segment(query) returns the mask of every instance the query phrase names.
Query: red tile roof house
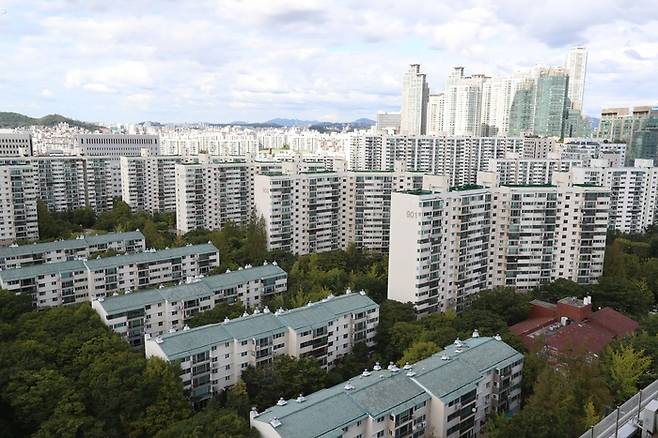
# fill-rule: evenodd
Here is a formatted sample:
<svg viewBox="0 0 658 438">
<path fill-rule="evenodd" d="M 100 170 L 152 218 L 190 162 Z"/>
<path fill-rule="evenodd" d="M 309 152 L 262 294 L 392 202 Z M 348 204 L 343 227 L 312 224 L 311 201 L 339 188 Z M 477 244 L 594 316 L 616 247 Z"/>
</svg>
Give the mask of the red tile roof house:
<svg viewBox="0 0 658 438">
<path fill-rule="evenodd" d="M 520 337 L 524 344 L 531 350 L 536 350 L 544 346 L 552 354 L 564 353 L 568 351 L 593 354 L 598 356 L 610 342 L 629 335 L 638 329 L 638 323 L 609 307 L 592 312 L 591 297 L 580 299 L 573 297 L 562 298 L 556 305 L 539 300 L 530 301 L 531 309 L 528 319 L 510 327 L 511 331 Z"/>
</svg>

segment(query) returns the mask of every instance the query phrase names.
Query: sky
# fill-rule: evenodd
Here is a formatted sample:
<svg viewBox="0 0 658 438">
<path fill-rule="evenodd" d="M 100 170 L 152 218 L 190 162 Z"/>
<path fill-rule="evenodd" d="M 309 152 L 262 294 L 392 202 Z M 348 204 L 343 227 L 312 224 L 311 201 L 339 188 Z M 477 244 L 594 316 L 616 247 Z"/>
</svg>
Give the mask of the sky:
<svg viewBox="0 0 658 438">
<path fill-rule="evenodd" d="M 537 65 L 562 65 L 570 46 L 585 45 L 590 52 L 584 101 L 585 113 L 597 117 L 602 107 L 658 104 L 658 0 L 615 1 L 611 0 L 468 0 L 456 1 L 362 0 L 357 1 L 275 0 L 42 0 L 0 0 L 0 111 L 14 111 L 37 117 L 54 112 L 82 120 L 113 123 L 146 121 L 197 122 L 263 121 L 278 117 L 347 122 L 362 117 L 375 118 L 377 110 L 399 111 L 401 78 L 410 63 L 420 63 L 433 92 L 440 92 L 451 65 L 464 65 L 467 74 L 505 75 Z"/>
</svg>

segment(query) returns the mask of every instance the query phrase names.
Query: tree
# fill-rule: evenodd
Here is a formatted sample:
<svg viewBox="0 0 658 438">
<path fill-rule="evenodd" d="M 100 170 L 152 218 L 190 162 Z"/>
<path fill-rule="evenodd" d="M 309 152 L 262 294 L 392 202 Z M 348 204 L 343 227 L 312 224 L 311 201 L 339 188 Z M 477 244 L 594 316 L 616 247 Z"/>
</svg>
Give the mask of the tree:
<svg viewBox="0 0 658 438">
<path fill-rule="evenodd" d="M 528 294 L 520 293 L 510 288 L 499 287 L 494 289 L 480 292 L 476 296 L 469 308 L 471 310 L 481 310 L 489 312 L 499 316 L 508 325 L 512 325 L 527 318 L 530 308 L 529 302 L 531 298 Z"/>
<path fill-rule="evenodd" d="M 610 348 L 606 352 L 604 362 L 604 366 L 609 378 L 609 384 L 618 402 L 624 401 L 633 395 L 638 392 L 637 384 L 641 376 L 648 370 L 651 365 L 651 359 L 644 354 L 644 350 L 635 350 L 633 346 L 626 343 Z"/>
<path fill-rule="evenodd" d="M 294 358 L 284 355 L 274 357 L 272 363 L 254 368 L 250 367 L 243 371 L 242 378 L 246 385 L 247 392 L 252 403 L 260 409 L 264 409 L 276 403 L 279 398 L 289 399 L 302 394 L 308 394 L 316 391 L 324 386 L 326 374 L 314 357 L 306 357 Z"/>
<path fill-rule="evenodd" d="M 439 346 L 434 343 L 430 341 L 416 341 L 407 349 L 405 351 L 402 357 L 397 363 L 401 366 L 407 363 L 412 364 L 428 357 L 429 357 L 439 351 Z"/>
<path fill-rule="evenodd" d="M 258 438 L 259 434 L 254 430 L 250 429 L 249 422 L 239 415 L 234 411 L 220 408 L 215 404 L 211 403 L 208 407 L 189 418 L 178 422 L 159 432 L 154 436 L 157 438 L 176 438 L 180 437 L 191 438 Z"/>
<path fill-rule="evenodd" d="M 653 305 L 654 298 L 652 293 L 643 281 L 636 281 L 620 278 L 602 277 L 597 284 L 590 286 L 592 299 L 594 306 L 603 307 L 609 306 L 627 314 L 636 317 L 646 314 L 647 310 Z"/>
<path fill-rule="evenodd" d="M 197 314 L 188 320 L 187 323 L 190 327 L 198 327 L 204 325 L 223 322 L 225 318 L 234 319 L 240 317 L 245 311 L 245 307 L 239 302 L 230 304 L 223 302 L 222 303 L 216 304 L 214 308 Z"/>
<path fill-rule="evenodd" d="M 580 409 L 575 402 L 567 375 L 550 368 L 543 371 L 538 377 L 535 392 L 522 410 L 510 418 L 498 418 L 487 424 L 487 437 L 494 438 L 526 437 L 541 438 L 566 437 L 577 436 L 580 424 L 579 417 Z"/>
<path fill-rule="evenodd" d="M 241 416 L 248 419 L 251 406 L 246 385 L 241 379 L 237 383 L 227 390 L 227 394 L 226 407 L 236 412 Z"/>
</svg>

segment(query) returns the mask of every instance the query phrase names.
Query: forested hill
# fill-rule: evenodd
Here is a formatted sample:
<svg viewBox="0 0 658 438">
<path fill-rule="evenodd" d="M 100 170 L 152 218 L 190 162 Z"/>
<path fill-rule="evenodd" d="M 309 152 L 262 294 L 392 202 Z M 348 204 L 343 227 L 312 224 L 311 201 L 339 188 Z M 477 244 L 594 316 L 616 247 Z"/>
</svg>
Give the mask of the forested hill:
<svg viewBox="0 0 658 438">
<path fill-rule="evenodd" d="M 78 127 L 92 131 L 100 130 L 102 128 L 97 125 L 68 118 L 58 114 L 50 114 L 40 118 L 35 118 L 13 112 L 0 112 L 0 128 L 17 128 L 35 125 L 44 126 L 53 126 L 63 122 L 65 122 L 71 126 Z"/>
</svg>

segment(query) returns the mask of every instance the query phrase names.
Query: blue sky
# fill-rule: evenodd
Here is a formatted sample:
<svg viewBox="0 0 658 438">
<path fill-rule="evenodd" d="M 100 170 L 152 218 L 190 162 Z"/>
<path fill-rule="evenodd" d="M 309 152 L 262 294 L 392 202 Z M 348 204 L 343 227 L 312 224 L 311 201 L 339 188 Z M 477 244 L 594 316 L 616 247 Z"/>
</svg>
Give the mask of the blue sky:
<svg viewBox="0 0 658 438">
<path fill-rule="evenodd" d="M 162 121 L 261 121 L 276 117 L 330 120 L 351 120 L 361 117 L 373 118 L 377 110 L 398 110 L 401 76 L 409 63 L 421 63 L 432 89 L 439 92 L 451 65 L 465 65 L 467 73 L 504 74 L 539 64 L 561 65 L 570 46 L 585 44 L 590 51 L 585 100 L 585 113 L 598 116 L 601 107 L 658 103 L 658 8 L 655 1 L 623 1 L 523 0 L 405 1 L 227 0 L 223 1 L 147 0 L 0 0 L 0 110 L 39 116 L 55 112 L 84 120 L 113 122 Z"/>
</svg>

